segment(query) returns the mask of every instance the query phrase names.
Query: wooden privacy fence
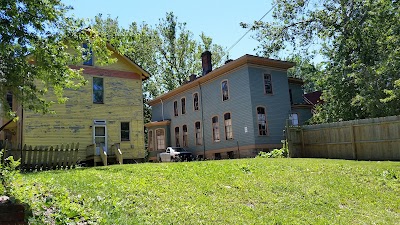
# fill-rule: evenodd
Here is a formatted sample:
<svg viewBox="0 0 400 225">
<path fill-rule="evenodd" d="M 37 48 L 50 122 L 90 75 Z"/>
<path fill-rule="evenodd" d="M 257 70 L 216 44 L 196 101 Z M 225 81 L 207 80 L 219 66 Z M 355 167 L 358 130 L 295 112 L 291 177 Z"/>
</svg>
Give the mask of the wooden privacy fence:
<svg viewBox="0 0 400 225">
<path fill-rule="evenodd" d="M 400 160 L 400 116 L 392 116 L 390 117 L 376 118 L 341 122 L 325 124 L 301 126 L 302 127 L 288 127 L 287 132 L 287 136 L 290 154 L 291 157 L 304 157 L 327 158 L 352 159 L 359 160 Z"/>
<path fill-rule="evenodd" d="M 35 147 L 23 145 L 25 146 L 21 149 L 7 149 L 6 147 L 5 157 L 13 156 L 15 160 L 21 159 L 21 163 L 20 166 L 21 170 L 40 170 L 63 169 L 68 169 L 76 167 L 78 159 L 79 143 L 75 145 L 74 144 L 64 146 L 64 145 L 53 147 Z"/>
</svg>

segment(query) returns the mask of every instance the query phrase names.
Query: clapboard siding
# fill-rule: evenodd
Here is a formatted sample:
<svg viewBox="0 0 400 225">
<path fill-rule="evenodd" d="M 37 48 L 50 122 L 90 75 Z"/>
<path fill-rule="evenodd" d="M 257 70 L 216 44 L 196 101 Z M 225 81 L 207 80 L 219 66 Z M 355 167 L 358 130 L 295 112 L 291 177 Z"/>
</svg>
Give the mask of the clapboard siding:
<svg viewBox="0 0 400 225">
<path fill-rule="evenodd" d="M 304 104 L 303 94 L 304 94 L 301 84 L 293 83 L 289 83 L 289 89 L 290 89 L 292 94 L 292 98 L 293 104 Z"/>
<path fill-rule="evenodd" d="M 291 110 L 290 105 L 288 80 L 287 77 L 286 72 L 278 71 L 266 68 L 258 68 L 254 67 L 249 69 L 250 73 L 250 80 L 252 101 L 253 123 L 255 127 L 252 131 L 255 138 L 255 144 L 279 144 L 283 138 L 283 131 L 285 127 L 285 123 Z M 257 117 L 257 113 L 256 109 L 258 106 L 262 106 L 266 108 L 268 131 L 268 136 L 258 136 Z M 266 73 L 271 75 L 273 94 L 264 94 L 264 74 Z"/>
<path fill-rule="evenodd" d="M 57 145 L 75 142 L 79 142 L 82 149 L 93 142 L 93 132 L 92 130 L 93 120 L 107 120 L 108 147 L 115 143 L 121 142 L 121 148 L 125 158 L 144 158 L 143 121 L 143 112 L 142 99 L 141 80 L 110 77 L 104 77 L 104 104 L 94 104 L 92 101 L 92 86 L 93 76 L 89 75 L 83 75 L 88 80 L 88 84 L 78 90 L 65 90 L 65 96 L 69 98 L 66 104 L 55 104 L 51 107 L 56 111 L 56 114 L 45 114 L 47 115 L 36 114 L 27 110 L 24 113 L 23 144 L 37 146 L 44 145 Z M 130 122 L 130 141 L 120 141 L 120 122 Z M 82 160 L 86 157 L 85 152 L 81 150 L 81 154 L 77 157 Z M 48 99 L 55 100 L 54 96 L 48 95 Z"/>
<path fill-rule="evenodd" d="M 182 143 L 182 126 L 187 124 L 188 130 L 188 140 L 189 144 L 188 149 L 198 155 L 202 155 L 205 149 L 207 158 L 213 158 L 215 153 L 223 153 L 220 157 L 227 158 L 226 152 L 234 151 L 235 157 L 244 149 L 243 156 L 254 156 L 260 149 L 279 147 L 284 136 L 283 132 L 287 120 L 291 112 L 291 107 L 289 93 L 289 85 L 286 71 L 282 69 L 275 69 L 270 67 L 250 64 L 246 64 L 241 66 L 199 84 L 199 81 L 192 81 L 197 82 L 197 86 L 193 85 L 189 85 L 191 88 L 187 90 L 183 90 L 174 95 L 168 95 L 157 103 L 153 103 L 152 110 L 152 121 L 170 120 L 171 145 L 176 145 L 175 136 L 175 128 L 179 127 L 179 137 L 181 145 Z M 258 136 L 257 112 L 256 108 L 259 106 L 265 107 L 267 116 L 268 126 L 268 136 Z M 227 112 L 231 113 L 232 126 L 233 130 L 233 140 L 225 140 L 224 115 Z M 195 146 L 195 121 L 201 121 L 204 135 L 204 142 L 202 146 Z M 220 135 L 220 142 L 213 142 L 212 135 L 213 131 L 212 126 L 212 117 L 218 116 Z M 264 73 L 271 74 L 272 78 L 273 94 L 269 95 L 264 94 Z M 228 80 L 229 90 L 229 100 L 222 101 L 222 97 L 221 84 L 223 80 Z M 301 85 L 293 85 L 293 94 L 296 100 L 303 103 Z M 197 112 L 193 110 L 193 93 L 199 93 L 199 102 L 200 108 Z M 186 97 L 186 114 L 182 115 L 181 110 L 181 98 Z M 178 101 L 178 107 L 179 115 L 174 117 L 173 102 Z M 308 117 L 309 115 L 303 113 L 298 115 Z M 303 112 L 303 108 L 298 111 Z"/>
</svg>

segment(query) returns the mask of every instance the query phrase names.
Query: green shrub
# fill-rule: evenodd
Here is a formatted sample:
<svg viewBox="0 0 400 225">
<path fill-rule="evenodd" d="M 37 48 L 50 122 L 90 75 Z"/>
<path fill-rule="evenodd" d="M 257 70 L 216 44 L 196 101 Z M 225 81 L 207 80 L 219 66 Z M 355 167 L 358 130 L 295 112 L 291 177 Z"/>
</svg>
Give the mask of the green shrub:
<svg viewBox="0 0 400 225">
<path fill-rule="evenodd" d="M 269 152 L 264 152 L 262 151 L 255 157 L 260 158 L 283 158 L 288 157 L 288 146 L 286 141 L 282 141 L 283 143 L 283 147 L 280 149 L 275 149 Z"/>
<path fill-rule="evenodd" d="M 17 175 L 18 175 L 18 171 L 17 168 L 20 164 L 19 160 L 15 161 L 12 156 L 9 157 L 4 159 L 3 155 L 5 150 L 1 150 L 0 153 L 0 176 L 1 186 L 0 190 L 3 192 L 1 193 L 10 196 L 12 191 L 13 186 L 12 183 Z"/>
</svg>

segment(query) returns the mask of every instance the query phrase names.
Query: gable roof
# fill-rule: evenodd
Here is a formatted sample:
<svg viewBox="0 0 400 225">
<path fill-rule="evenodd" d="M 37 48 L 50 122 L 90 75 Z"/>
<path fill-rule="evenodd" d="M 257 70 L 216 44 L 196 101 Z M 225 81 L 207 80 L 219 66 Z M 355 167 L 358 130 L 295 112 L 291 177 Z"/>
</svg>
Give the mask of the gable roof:
<svg viewBox="0 0 400 225">
<path fill-rule="evenodd" d="M 313 105 L 314 106 L 320 103 L 323 103 L 323 100 L 321 98 L 322 92 L 320 91 L 316 91 L 314 92 L 309 93 L 305 94 L 304 95 L 304 100 L 308 103 Z"/>
<path fill-rule="evenodd" d="M 292 62 L 271 59 L 252 55 L 247 54 L 237 59 L 232 61 L 231 61 L 220 67 L 212 71 L 207 74 L 196 79 L 162 95 L 148 102 L 150 106 L 154 105 L 161 101 L 169 98 L 201 84 L 209 81 L 225 74 L 231 71 L 241 67 L 245 65 L 257 65 L 286 70 L 296 65 Z"/>
<path fill-rule="evenodd" d="M 149 78 L 150 76 L 150 74 L 144 69 L 127 56 L 123 54 L 120 54 L 111 44 L 107 43 L 107 47 L 111 49 L 110 50 L 121 56 L 126 62 L 134 67 L 139 70 L 142 74 L 141 73 L 142 81 L 143 81 Z"/>
</svg>

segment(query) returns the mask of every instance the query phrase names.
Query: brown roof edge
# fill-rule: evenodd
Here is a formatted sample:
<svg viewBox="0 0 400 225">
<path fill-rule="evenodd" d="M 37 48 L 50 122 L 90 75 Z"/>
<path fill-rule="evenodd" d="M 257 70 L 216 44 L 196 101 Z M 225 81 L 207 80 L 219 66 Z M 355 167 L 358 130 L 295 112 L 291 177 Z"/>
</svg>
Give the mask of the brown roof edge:
<svg viewBox="0 0 400 225">
<path fill-rule="evenodd" d="M 288 82 L 291 83 L 299 84 L 303 85 L 304 83 L 304 81 L 302 79 L 293 77 L 288 77 Z"/>
<path fill-rule="evenodd" d="M 150 127 L 159 126 L 166 126 L 170 124 L 172 122 L 169 120 L 166 120 L 162 121 L 156 121 L 150 122 L 145 124 L 144 126 L 148 128 Z"/>
<path fill-rule="evenodd" d="M 280 69 L 284 69 L 286 70 L 296 65 L 295 63 L 286 61 L 276 60 L 247 54 L 243 56 L 222 66 L 195 80 L 179 87 L 152 100 L 147 102 L 150 106 L 154 105 L 161 101 L 161 99 L 166 99 L 196 86 L 200 84 L 215 78 L 222 75 L 243 65 L 250 64 L 276 68 Z"/>
</svg>

